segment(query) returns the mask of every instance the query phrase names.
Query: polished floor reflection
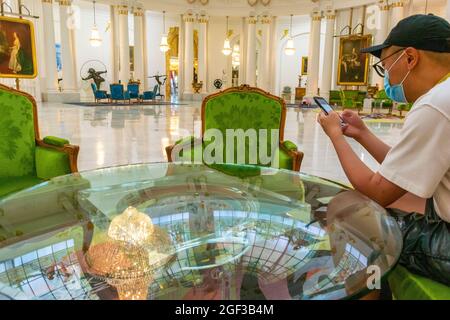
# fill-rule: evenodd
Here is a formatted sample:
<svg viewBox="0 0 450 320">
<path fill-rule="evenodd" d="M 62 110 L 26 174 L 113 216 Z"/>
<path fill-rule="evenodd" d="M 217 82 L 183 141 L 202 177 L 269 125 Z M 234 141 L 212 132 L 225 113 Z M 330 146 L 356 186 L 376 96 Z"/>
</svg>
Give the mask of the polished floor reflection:
<svg viewBox="0 0 450 320">
<path fill-rule="evenodd" d="M 190 102 L 183 105 L 163 106 L 111 106 L 86 107 L 57 103 L 42 103 L 38 105 L 40 131 L 42 137 L 49 135 L 57 136 L 69 139 L 74 144 L 80 145 L 80 151 L 78 165 L 80 171 L 110 166 L 148 162 L 163 162 L 167 161 L 164 148 L 181 137 L 192 134 L 199 135 L 201 128 L 201 109 L 200 102 Z M 285 133 L 285 139 L 295 142 L 305 154 L 301 170 L 303 172 L 343 182 L 348 182 L 340 165 L 336 154 L 331 143 L 315 120 L 317 112 L 310 110 L 302 110 L 294 108 L 288 108 Z M 368 123 L 376 135 L 391 145 L 397 141 L 402 125 L 398 123 Z M 350 141 L 354 149 L 362 160 L 371 168 L 376 170 L 379 164 L 360 146 L 355 141 Z"/>
</svg>

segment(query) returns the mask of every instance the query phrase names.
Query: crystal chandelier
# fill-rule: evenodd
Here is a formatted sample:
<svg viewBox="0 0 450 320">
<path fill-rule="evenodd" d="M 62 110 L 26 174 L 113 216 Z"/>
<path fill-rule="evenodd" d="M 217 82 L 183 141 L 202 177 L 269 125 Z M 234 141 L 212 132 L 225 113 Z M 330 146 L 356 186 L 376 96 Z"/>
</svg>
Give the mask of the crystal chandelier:
<svg viewBox="0 0 450 320">
<path fill-rule="evenodd" d="M 89 40 L 91 45 L 91 46 L 96 47 L 100 46 L 102 44 L 102 40 L 100 36 L 99 31 L 96 25 L 96 17 L 95 4 L 95 0 L 93 2 L 94 21 L 94 23 L 91 32 L 91 36 Z"/>
<path fill-rule="evenodd" d="M 296 50 L 294 44 L 294 42 L 292 38 L 292 20 L 293 16 L 291 13 L 290 24 L 289 37 L 285 48 L 284 50 L 286 55 L 290 56 L 294 55 Z"/>
<path fill-rule="evenodd" d="M 228 37 L 228 32 L 229 30 L 228 25 L 228 21 L 229 17 L 227 15 L 226 20 L 226 37 L 224 42 L 224 46 L 222 52 L 225 56 L 229 56 L 232 52 L 233 51 L 231 47 L 229 38 Z"/>
<path fill-rule="evenodd" d="M 240 49 L 238 44 L 235 44 L 233 48 L 232 57 L 232 65 L 235 69 L 236 68 L 240 66 Z"/>
<path fill-rule="evenodd" d="M 163 11 L 163 34 L 161 39 L 160 48 L 161 52 L 166 53 L 170 48 L 168 44 L 168 40 L 167 35 L 165 31 L 165 11 Z"/>
</svg>

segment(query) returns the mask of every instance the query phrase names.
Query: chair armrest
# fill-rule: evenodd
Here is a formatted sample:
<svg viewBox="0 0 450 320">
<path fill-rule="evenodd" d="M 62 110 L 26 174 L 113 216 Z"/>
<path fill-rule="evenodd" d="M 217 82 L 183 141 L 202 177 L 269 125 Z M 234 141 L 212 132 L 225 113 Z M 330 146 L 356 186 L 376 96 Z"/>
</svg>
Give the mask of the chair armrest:
<svg viewBox="0 0 450 320">
<path fill-rule="evenodd" d="M 63 152 L 63 153 L 67 154 L 71 173 L 78 172 L 77 164 L 77 160 L 79 151 L 79 146 L 75 145 L 71 145 L 68 140 L 52 136 L 48 136 L 41 140 L 36 138 L 36 146 L 41 147 L 45 149 L 49 149 L 53 151 Z"/>
<path fill-rule="evenodd" d="M 281 149 L 287 153 L 293 160 L 291 169 L 294 171 L 300 171 L 301 164 L 304 156 L 304 152 L 298 151 L 298 148 L 296 144 L 288 140 L 285 141 L 280 143 L 280 149 Z"/>
</svg>

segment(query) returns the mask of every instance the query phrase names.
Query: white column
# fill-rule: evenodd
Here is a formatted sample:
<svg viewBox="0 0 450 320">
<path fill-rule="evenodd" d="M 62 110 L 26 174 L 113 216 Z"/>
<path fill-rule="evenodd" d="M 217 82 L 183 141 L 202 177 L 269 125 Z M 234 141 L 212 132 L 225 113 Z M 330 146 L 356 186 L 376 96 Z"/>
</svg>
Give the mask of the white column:
<svg viewBox="0 0 450 320">
<path fill-rule="evenodd" d="M 141 84 L 141 90 L 144 86 L 144 37 L 143 20 L 144 10 L 141 8 L 135 8 L 134 13 L 134 79 L 140 80 Z"/>
<path fill-rule="evenodd" d="M 45 73 L 46 78 L 45 89 L 46 92 L 56 92 L 58 87 L 57 80 L 58 75 L 57 74 L 56 56 L 55 41 L 55 33 L 54 26 L 53 9 L 52 0 L 42 0 L 42 18 L 44 34 L 44 38 L 45 68 L 46 66 Z"/>
<path fill-rule="evenodd" d="M 271 64 L 270 57 L 270 45 L 271 43 L 270 38 L 270 34 L 271 18 L 267 16 L 263 16 L 261 20 L 261 50 L 260 55 L 261 55 L 258 78 L 258 87 L 268 92 L 270 88 L 270 68 Z"/>
<path fill-rule="evenodd" d="M 73 28 L 71 25 L 70 21 L 72 21 L 71 12 L 71 8 L 72 0 L 59 0 L 60 24 L 61 45 L 62 67 L 62 73 L 63 77 L 62 84 L 64 91 L 77 91 L 77 76 L 75 64 L 76 62 L 75 56 L 75 52 Z"/>
<path fill-rule="evenodd" d="M 383 43 L 386 39 L 388 35 L 389 13 L 389 6 L 386 0 L 380 0 L 378 4 L 379 5 L 380 13 L 379 25 L 377 26 L 377 30 L 375 36 L 375 44 L 379 44 Z M 382 89 L 384 85 L 384 79 L 379 76 L 375 71 L 372 71 L 372 84 L 378 84 L 379 89 Z"/>
<path fill-rule="evenodd" d="M 257 21 L 256 17 L 249 17 L 247 20 L 247 46 L 246 69 L 246 83 L 251 86 L 256 86 L 256 28 L 256 21 Z"/>
<path fill-rule="evenodd" d="M 194 31 L 193 29 L 194 17 L 191 13 L 184 16 L 185 28 L 185 39 L 184 46 L 185 44 L 184 67 L 184 80 L 185 78 L 184 87 L 184 94 L 188 95 L 192 95 L 193 93 L 192 85 L 193 81 L 194 65 Z"/>
<path fill-rule="evenodd" d="M 332 70 L 333 62 L 334 40 L 335 20 L 336 16 L 334 10 L 328 10 L 326 13 L 326 30 L 325 41 L 324 54 L 323 71 L 321 84 L 320 89 L 320 94 L 328 100 L 331 87 L 332 83 Z"/>
<path fill-rule="evenodd" d="M 312 13 L 311 28 L 309 47 L 308 70 L 307 86 L 306 91 L 306 96 L 311 97 L 317 95 L 318 87 L 319 70 L 320 48 L 320 40 L 321 18 L 321 11 L 316 11 Z"/>
<path fill-rule="evenodd" d="M 207 35 L 208 17 L 204 15 L 201 15 L 198 20 L 199 24 L 198 45 L 198 82 L 203 82 L 202 93 L 207 93 L 207 39 Z"/>
<path fill-rule="evenodd" d="M 398 22 L 404 18 L 404 5 L 403 0 L 396 0 L 395 2 L 391 3 L 391 20 L 390 29 L 394 28 L 397 24 Z"/>
<path fill-rule="evenodd" d="M 119 44 L 119 79 L 124 85 L 129 82 L 130 76 L 130 58 L 129 51 L 128 16 L 128 7 L 124 5 L 120 5 L 118 8 L 118 22 Z"/>
</svg>

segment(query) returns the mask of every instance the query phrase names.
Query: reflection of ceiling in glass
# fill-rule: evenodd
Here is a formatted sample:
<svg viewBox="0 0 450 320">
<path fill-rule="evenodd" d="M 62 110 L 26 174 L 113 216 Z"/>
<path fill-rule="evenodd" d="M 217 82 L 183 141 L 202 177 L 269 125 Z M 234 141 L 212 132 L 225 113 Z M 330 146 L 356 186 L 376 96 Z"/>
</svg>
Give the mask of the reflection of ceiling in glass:
<svg viewBox="0 0 450 320">
<path fill-rule="evenodd" d="M 213 215 L 214 235 L 221 235 L 224 241 L 216 243 L 206 251 L 206 245 L 194 246 L 179 251 L 175 260 L 164 270 L 156 274 L 150 288 L 151 295 L 154 299 L 170 297 L 171 294 L 179 294 L 180 288 L 201 287 L 205 285 L 203 278 L 205 271 L 200 268 L 205 259 L 219 259 L 225 255 L 231 256 L 244 252 L 234 264 L 211 266 L 208 270 L 233 274 L 237 265 L 248 274 L 268 283 L 289 278 L 293 298 L 300 298 L 335 290 L 343 286 L 335 281 L 340 278 L 345 279 L 348 275 L 366 267 L 367 258 L 353 246 L 347 245 L 344 255 L 336 267 L 332 262 L 331 254 L 323 249 L 324 242 L 328 241 L 323 230 L 313 225 L 307 226 L 298 220 L 274 215 L 250 213 L 251 218 L 245 224 L 236 226 L 235 221 L 240 221 L 246 213 L 239 211 L 214 210 Z M 108 284 L 85 276 L 82 271 L 77 253 L 76 240 L 70 239 L 54 243 L 6 261 L 0 261 L 0 292 L 13 298 L 68 299 L 99 299 L 99 295 L 105 299 L 103 292 L 110 290 Z M 175 243 L 186 243 L 202 235 L 191 233 L 190 224 L 193 220 L 192 213 L 186 212 L 152 218 L 154 223 L 167 230 Z M 314 283 L 303 292 L 298 293 L 295 287 L 301 276 L 316 265 L 322 267 L 326 264 L 328 276 L 317 276 Z M 229 232 L 239 233 L 252 244 L 244 250 L 241 244 L 226 240 Z M 245 282 L 241 289 L 243 295 L 247 294 Z M 211 256 L 204 257 L 205 252 Z M 113 298 L 114 294 L 106 297 Z"/>
</svg>

